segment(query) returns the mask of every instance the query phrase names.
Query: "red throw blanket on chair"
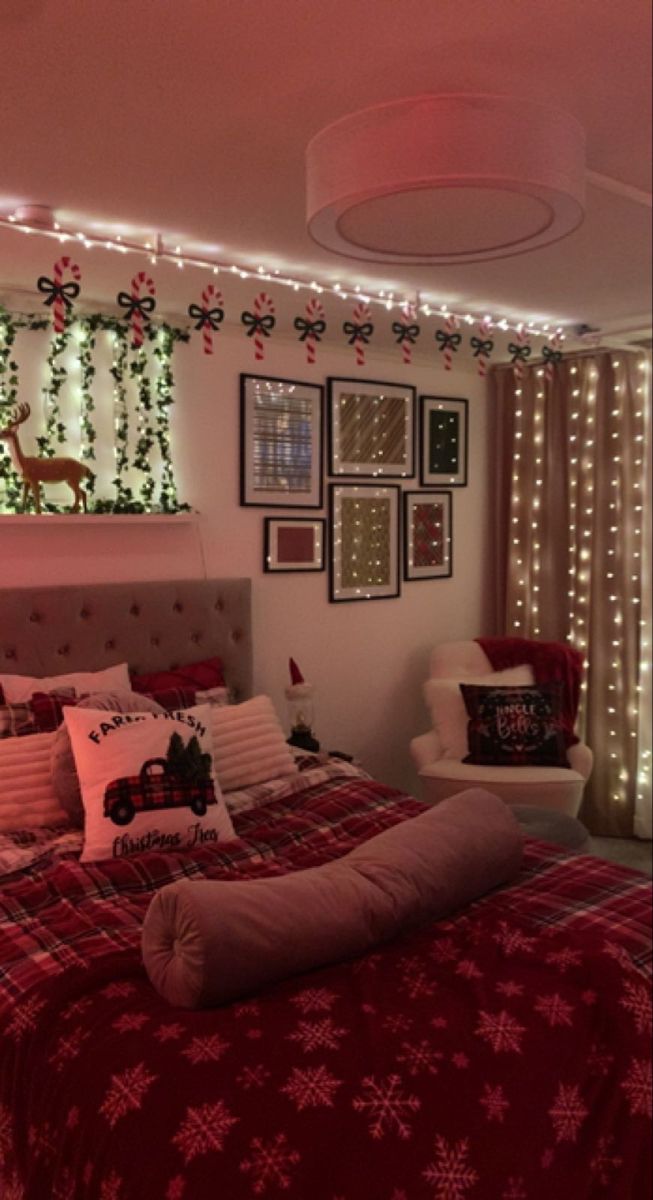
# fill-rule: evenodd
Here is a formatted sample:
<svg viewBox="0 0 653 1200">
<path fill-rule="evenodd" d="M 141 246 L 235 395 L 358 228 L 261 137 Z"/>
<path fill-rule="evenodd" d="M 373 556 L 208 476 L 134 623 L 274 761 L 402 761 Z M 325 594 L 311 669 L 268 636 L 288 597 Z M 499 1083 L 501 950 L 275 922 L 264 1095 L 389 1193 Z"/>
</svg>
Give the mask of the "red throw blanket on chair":
<svg viewBox="0 0 653 1200">
<path fill-rule="evenodd" d="M 574 732 L 579 700 L 584 656 L 576 649 L 561 643 L 540 641 L 517 637 L 476 638 L 488 658 L 494 670 L 502 670 L 522 664 L 528 664 L 532 666 L 536 683 L 562 682 L 563 686 L 563 715 L 565 742 L 568 747 L 580 741 Z"/>
</svg>

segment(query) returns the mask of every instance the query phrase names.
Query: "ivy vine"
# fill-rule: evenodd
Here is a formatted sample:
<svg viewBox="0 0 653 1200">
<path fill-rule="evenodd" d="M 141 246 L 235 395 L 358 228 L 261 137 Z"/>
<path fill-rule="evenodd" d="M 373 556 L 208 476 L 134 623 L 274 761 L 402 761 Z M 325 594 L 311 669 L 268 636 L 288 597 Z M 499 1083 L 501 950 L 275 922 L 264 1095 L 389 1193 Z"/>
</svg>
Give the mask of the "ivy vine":
<svg viewBox="0 0 653 1200">
<path fill-rule="evenodd" d="M 4 309 L 0 309 L 0 428 L 4 426 L 18 398 L 18 365 L 13 356 L 17 327 L 12 315 Z M 0 440 L 0 489 L 3 494 L 4 506 L 11 512 L 18 512 L 21 494 L 21 488 L 19 476 L 14 469 L 6 442 Z"/>
<path fill-rule="evenodd" d="M 86 319 L 80 320 L 79 359 L 81 378 L 80 382 L 81 394 L 80 426 L 81 430 L 81 450 L 82 458 L 87 464 L 91 461 L 95 461 L 95 444 L 97 436 L 93 421 L 95 406 L 93 395 L 93 384 L 96 373 L 96 369 L 93 363 L 93 354 L 96 343 L 96 331 Z M 93 497 L 96 479 L 94 473 L 86 479 L 86 495 Z"/>
<path fill-rule="evenodd" d="M 114 383 L 113 393 L 114 409 L 114 438 L 116 473 L 112 482 L 116 493 L 115 502 L 106 502 L 108 507 L 100 510 L 122 512 L 129 511 L 133 498 L 132 492 L 125 482 L 125 475 L 129 468 L 129 411 L 125 373 L 128 355 L 128 333 L 124 325 L 119 325 L 113 332 L 113 361 L 110 370 Z"/>
<path fill-rule="evenodd" d="M 158 443 L 161 459 L 160 507 L 165 512 L 175 512 L 178 508 L 178 500 L 170 449 L 170 408 L 173 402 L 173 376 L 171 366 L 171 359 L 174 346 L 174 331 L 168 328 L 159 331 L 154 348 L 154 354 L 158 362 L 159 369 L 155 380 L 156 396 L 156 424 L 155 435 Z"/>
<path fill-rule="evenodd" d="M 148 372 L 149 358 L 144 344 L 134 352 L 129 364 L 130 376 L 136 387 L 138 399 L 136 407 L 137 433 L 135 452 L 132 466 L 142 474 L 143 478 L 140 488 L 140 493 L 143 505 L 146 510 L 150 508 L 155 488 L 155 483 L 151 463 L 151 452 L 154 445 L 153 408 L 151 384 Z"/>
<path fill-rule="evenodd" d="M 60 403 L 60 395 L 68 377 L 68 371 L 60 360 L 67 348 L 72 334 L 71 323 L 69 320 L 61 334 L 53 334 L 46 361 L 49 371 L 49 381 L 42 391 L 46 416 L 46 433 L 36 438 L 40 456 L 52 458 L 56 453 L 56 445 L 66 444 L 66 427 L 61 418 Z"/>
</svg>

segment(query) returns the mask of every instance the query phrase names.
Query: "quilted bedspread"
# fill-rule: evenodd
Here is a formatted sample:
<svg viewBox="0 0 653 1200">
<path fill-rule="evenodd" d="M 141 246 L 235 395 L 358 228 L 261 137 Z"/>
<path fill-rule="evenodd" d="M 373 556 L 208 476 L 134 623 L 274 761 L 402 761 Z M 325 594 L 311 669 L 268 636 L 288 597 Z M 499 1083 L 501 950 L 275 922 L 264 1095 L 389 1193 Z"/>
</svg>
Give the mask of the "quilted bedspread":
<svg viewBox="0 0 653 1200">
<path fill-rule="evenodd" d="M 643 876 L 590 857 L 574 857 L 543 843 L 527 842 L 524 869 L 514 884 L 482 899 L 464 911 L 360 958 L 287 981 L 245 1001 L 209 1011 L 171 1009 L 151 988 L 140 960 L 140 927 L 153 890 L 180 877 L 240 879 L 300 869 L 336 857 L 381 830 L 422 810 L 419 803 L 336 764 L 285 783 L 273 801 L 235 815 L 238 841 L 184 855 L 150 853 L 132 861 L 80 865 L 78 834 L 44 831 L 0 839 L 0 1003 L 0 1200 L 423 1200 L 641 1200 L 649 1194 L 651 1105 L 650 887 Z"/>
</svg>

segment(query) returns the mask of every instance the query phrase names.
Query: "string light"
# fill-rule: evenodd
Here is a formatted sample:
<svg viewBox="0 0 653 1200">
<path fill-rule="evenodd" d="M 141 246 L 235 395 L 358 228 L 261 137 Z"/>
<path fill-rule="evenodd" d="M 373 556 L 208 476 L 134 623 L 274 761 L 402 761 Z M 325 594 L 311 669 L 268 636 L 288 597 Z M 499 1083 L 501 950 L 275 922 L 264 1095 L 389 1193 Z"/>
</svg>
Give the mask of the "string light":
<svg viewBox="0 0 653 1200">
<path fill-rule="evenodd" d="M 583 651 L 585 668 L 578 719 L 581 731 L 586 721 L 590 668 L 593 688 L 606 688 L 608 782 L 613 802 L 623 807 L 635 798 L 642 809 L 650 793 L 653 750 L 651 743 L 650 655 L 652 642 L 650 600 L 641 576 L 650 519 L 647 469 L 649 404 L 644 399 L 648 382 L 648 362 L 637 364 L 645 379 L 635 389 L 630 387 L 630 363 L 616 357 L 610 364 L 613 372 L 610 398 L 599 423 L 597 416 L 598 369 L 588 364 L 568 366 L 572 397 L 569 414 L 567 573 L 565 589 L 567 605 L 567 641 Z M 547 390 L 538 369 L 529 368 L 526 382 L 514 390 L 513 463 L 511 473 L 508 617 L 513 633 L 541 637 L 540 586 L 545 505 L 542 449 Z M 592 610 L 593 590 L 605 588 L 608 620 L 603 646 L 595 650 Z M 607 453 L 608 472 L 605 486 L 607 518 L 597 527 L 596 455 Z M 625 668 L 634 652 L 640 657 L 635 680 Z M 522 449 L 526 444 L 534 448 L 527 470 Z M 599 554 L 604 554 L 607 568 L 602 574 Z M 650 837 L 650 825 L 643 824 L 641 834 Z M 623 579 L 626 595 L 615 581 Z"/>
<path fill-rule="evenodd" d="M 380 305 L 387 310 L 413 302 L 427 317 L 436 308 L 444 316 L 452 316 L 469 324 L 477 324 L 481 319 L 481 314 L 451 307 L 423 294 L 399 297 L 385 288 L 375 291 L 361 288 L 361 284 L 345 287 L 339 282 L 314 279 L 303 279 L 299 272 L 286 273 L 277 268 L 260 264 L 256 267 L 187 251 L 179 244 L 168 248 L 160 234 L 142 241 L 100 233 L 93 229 L 72 228 L 55 221 L 51 227 L 43 227 L 11 214 L 6 216 L 0 215 L 0 227 L 53 239 L 62 244 L 74 239 L 90 250 L 96 248 L 125 254 L 130 253 L 146 257 L 150 263 L 166 262 L 174 264 L 180 269 L 186 267 L 209 271 L 216 276 L 221 270 L 230 272 L 244 280 L 253 276 L 258 280 L 291 288 L 295 291 L 306 290 L 321 294 L 326 290 L 334 297 L 343 301 L 362 300 L 368 303 Z M 525 324 L 532 336 L 547 340 L 552 336 L 550 323 L 536 324 L 521 318 L 496 318 L 484 313 L 484 320 L 490 321 L 503 331 L 517 331 Z M 564 341 L 564 326 L 556 325 L 555 333 Z"/>
</svg>

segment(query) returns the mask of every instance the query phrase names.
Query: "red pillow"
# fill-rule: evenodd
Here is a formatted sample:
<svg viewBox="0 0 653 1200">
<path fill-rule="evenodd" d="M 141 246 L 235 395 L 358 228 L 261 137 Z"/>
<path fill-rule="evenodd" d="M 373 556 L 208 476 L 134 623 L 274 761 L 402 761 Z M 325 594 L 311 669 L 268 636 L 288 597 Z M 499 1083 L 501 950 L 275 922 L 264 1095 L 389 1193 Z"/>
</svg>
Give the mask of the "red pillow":
<svg viewBox="0 0 653 1200">
<path fill-rule="evenodd" d="M 130 675 L 131 685 L 134 691 L 141 693 L 163 692 L 171 689 L 186 688 L 202 691 L 217 687 L 225 687 L 222 663 L 218 656 L 170 670 L 136 675 Z"/>
</svg>

